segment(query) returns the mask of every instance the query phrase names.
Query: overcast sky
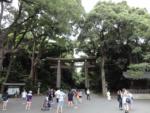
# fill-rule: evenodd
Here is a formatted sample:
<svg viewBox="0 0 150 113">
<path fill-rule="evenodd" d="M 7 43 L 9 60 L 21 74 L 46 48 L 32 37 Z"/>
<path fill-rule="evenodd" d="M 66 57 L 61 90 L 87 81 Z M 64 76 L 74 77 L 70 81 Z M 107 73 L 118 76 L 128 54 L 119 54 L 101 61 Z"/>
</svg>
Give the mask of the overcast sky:
<svg viewBox="0 0 150 113">
<path fill-rule="evenodd" d="M 128 4 L 128 5 L 136 7 L 146 8 L 150 13 L 150 0 L 126 0 Z M 82 1 L 82 5 L 83 5 L 87 13 L 88 12 L 94 7 L 94 5 L 99 1 L 101 1 L 99 0 L 80 0 Z M 120 2 L 125 0 L 102 0 L 100 0 L 102 1 L 109 1 Z M 18 0 L 13 0 L 13 4 L 16 6 L 18 4 Z"/>
<path fill-rule="evenodd" d="M 148 0 L 126 0 L 128 4 L 128 5 L 136 7 L 146 8 L 150 13 L 150 1 Z M 82 4 L 84 7 L 87 13 L 88 12 L 94 7 L 94 5 L 99 1 L 101 0 L 82 0 Z M 112 0 L 111 1 L 118 2 L 125 1 L 123 0 Z M 109 1 L 111 0 L 103 0 L 104 1 Z"/>
</svg>

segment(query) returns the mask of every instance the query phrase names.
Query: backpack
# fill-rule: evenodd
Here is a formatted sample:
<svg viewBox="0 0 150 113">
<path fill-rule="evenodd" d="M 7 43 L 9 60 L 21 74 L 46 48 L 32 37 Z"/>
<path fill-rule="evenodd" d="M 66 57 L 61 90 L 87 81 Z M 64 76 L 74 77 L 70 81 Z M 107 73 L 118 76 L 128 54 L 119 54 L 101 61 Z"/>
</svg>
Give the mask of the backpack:
<svg viewBox="0 0 150 113">
<path fill-rule="evenodd" d="M 129 103 L 132 101 L 128 98 L 126 98 L 126 102 Z"/>
</svg>

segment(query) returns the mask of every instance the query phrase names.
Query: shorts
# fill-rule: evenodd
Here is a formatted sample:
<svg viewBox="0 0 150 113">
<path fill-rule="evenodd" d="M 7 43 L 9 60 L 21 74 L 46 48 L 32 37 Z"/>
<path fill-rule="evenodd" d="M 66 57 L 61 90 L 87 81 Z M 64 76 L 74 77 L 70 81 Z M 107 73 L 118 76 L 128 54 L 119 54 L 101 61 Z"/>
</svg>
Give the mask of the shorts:
<svg viewBox="0 0 150 113">
<path fill-rule="evenodd" d="M 59 101 L 58 103 L 58 107 L 63 107 L 64 103 L 64 101 Z"/>
<path fill-rule="evenodd" d="M 68 98 L 68 101 L 73 101 L 73 98 Z"/>
<path fill-rule="evenodd" d="M 27 101 L 27 104 L 31 104 L 33 102 L 31 101 Z"/>
</svg>

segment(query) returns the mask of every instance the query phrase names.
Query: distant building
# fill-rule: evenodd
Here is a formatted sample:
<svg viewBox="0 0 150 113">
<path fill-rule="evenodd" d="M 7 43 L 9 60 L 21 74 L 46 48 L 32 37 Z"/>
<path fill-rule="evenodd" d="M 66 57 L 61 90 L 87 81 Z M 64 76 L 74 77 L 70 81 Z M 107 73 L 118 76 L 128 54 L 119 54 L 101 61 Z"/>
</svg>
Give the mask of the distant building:
<svg viewBox="0 0 150 113">
<path fill-rule="evenodd" d="M 125 78 L 126 79 L 128 80 L 129 88 L 130 91 L 134 93 L 150 93 L 150 72 L 144 72 L 142 75 L 138 76 L 131 76 L 128 72 L 124 72 L 123 75 Z"/>
</svg>

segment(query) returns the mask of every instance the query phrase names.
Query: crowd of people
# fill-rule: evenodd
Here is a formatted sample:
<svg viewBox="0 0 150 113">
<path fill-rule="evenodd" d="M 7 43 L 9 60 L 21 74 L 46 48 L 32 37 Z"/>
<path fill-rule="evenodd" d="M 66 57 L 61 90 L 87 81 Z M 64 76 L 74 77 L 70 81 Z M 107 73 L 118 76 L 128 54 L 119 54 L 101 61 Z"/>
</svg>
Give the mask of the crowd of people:
<svg viewBox="0 0 150 113">
<path fill-rule="evenodd" d="M 78 103 L 82 103 L 83 91 L 81 90 L 75 89 L 71 89 L 66 93 L 60 89 L 59 89 L 55 91 L 53 89 L 49 89 L 45 98 L 44 101 L 43 105 L 42 110 L 49 110 L 50 107 L 52 107 L 52 103 L 54 102 L 54 98 L 56 98 L 57 108 L 57 113 L 62 113 L 65 100 L 66 97 L 67 99 L 67 103 L 68 107 L 74 107 L 76 108 Z M 90 97 L 90 92 L 88 88 L 87 90 L 86 92 L 87 98 L 88 101 Z"/>
<path fill-rule="evenodd" d="M 48 90 L 43 100 L 42 106 L 41 110 L 43 111 L 47 111 L 48 110 L 52 107 L 55 102 L 57 106 L 56 113 L 61 113 L 63 112 L 63 108 L 65 101 L 66 100 L 67 100 L 67 103 L 68 107 L 75 107 L 75 109 L 80 102 L 80 104 L 82 103 L 83 91 L 84 90 L 74 89 L 70 89 L 69 91 L 65 91 L 65 92 L 60 89 L 57 89 L 56 91 L 53 89 L 48 89 Z M 132 93 L 130 93 L 127 89 L 117 90 L 117 98 L 119 105 L 119 109 L 125 111 L 125 113 L 130 113 L 128 112 L 132 109 L 133 97 Z M 29 110 L 31 109 L 32 99 L 32 91 L 28 91 L 28 93 L 25 89 L 21 94 L 22 100 L 23 100 L 23 104 L 25 104 L 25 110 Z M 7 92 L 4 92 L 2 96 L 3 103 L 2 106 L 2 110 L 6 110 L 7 109 L 8 97 L 9 97 Z M 87 89 L 85 93 L 86 95 L 87 100 L 88 100 L 92 99 L 90 97 L 91 93 L 89 89 Z M 107 96 L 107 100 L 111 101 L 111 96 L 110 91 L 107 91 L 106 96 Z M 64 98 L 68 98 L 66 99 Z"/>
<path fill-rule="evenodd" d="M 44 97 L 43 101 L 41 110 L 44 111 L 45 111 L 49 110 L 52 106 L 53 108 L 52 104 L 56 103 L 57 107 L 56 112 L 58 113 L 62 113 L 65 100 L 67 100 L 67 103 L 68 107 L 75 107 L 75 109 L 80 102 L 80 104 L 82 103 L 83 91 L 84 90 L 76 89 L 70 89 L 69 91 L 65 91 L 65 92 L 60 89 L 57 89 L 56 91 L 53 89 L 48 89 L 48 90 L 45 96 Z M 21 94 L 21 99 L 22 97 L 23 104 L 25 104 L 25 110 L 29 110 L 31 109 L 32 101 L 32 91 L 28 91 L 28 92 L 25 90 L 23 90 Z M 2 96 L 2 110 L 7 110 L 7 106 L 8 100 L 9 95 L 8 95 L 7 91 L 5 91 Z M 87 100 L 90 100 L 90 90 L 88 89 L 86 90 Z"/>
</svg>

